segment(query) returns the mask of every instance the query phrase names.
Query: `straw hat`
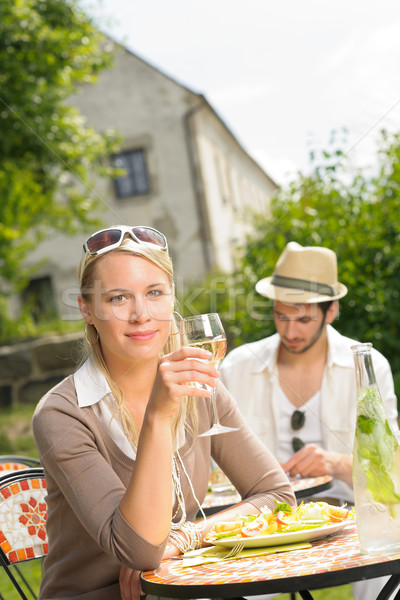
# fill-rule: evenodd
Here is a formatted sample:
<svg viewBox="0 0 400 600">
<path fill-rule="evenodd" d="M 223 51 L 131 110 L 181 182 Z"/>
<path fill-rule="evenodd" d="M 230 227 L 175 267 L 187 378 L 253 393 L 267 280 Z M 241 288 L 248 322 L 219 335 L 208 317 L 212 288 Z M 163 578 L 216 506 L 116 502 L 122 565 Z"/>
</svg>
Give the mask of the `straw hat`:
<svg viewBox="0 0 400 600">
<path fill-rule="evenodd" d="M 303 304 L 330 301 L 339 299 L 347 294 L 347 287 L 337 281 L 337 262 L 336 255 L 332 250 L 322 247 L 303 247 L 295 242 L 289 242 L 282 253 L 276 264 L 273 275 L 257 282 L 256 291 L 262 295 L 275 300 L 288 303 L 298 303 Z"/>
</svg>

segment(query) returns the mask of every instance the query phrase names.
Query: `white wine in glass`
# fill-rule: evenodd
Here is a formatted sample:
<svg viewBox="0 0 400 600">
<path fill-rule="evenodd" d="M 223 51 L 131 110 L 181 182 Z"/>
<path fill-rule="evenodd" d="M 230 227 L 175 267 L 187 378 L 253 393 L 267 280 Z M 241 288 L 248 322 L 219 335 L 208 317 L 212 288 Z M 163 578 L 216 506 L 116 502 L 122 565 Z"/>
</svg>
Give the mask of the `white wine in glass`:
<svg viewBox="0 0 400 600">
<path fill-rule="evenodd" d="M 181 345 L 197 347 L 207 350 L 212 353 L 212 357 L 206 361 L 214 365 L 217 369 L 225 355 L 226 349 L 226 336 L 218 314 L 216 313 L 211 313 L 187 317 L 182 319 L 180 325 Z M 218 419 L 217 413 L 215 388 L 211 388 L 212 428 L 201 434 L 197 437 L 209 436 L 232 431 L 237 431 L 237 429 L 221 425 Z M 205 385 L 206 389 L 210 389 L 210 387 Z"/>
</svg>

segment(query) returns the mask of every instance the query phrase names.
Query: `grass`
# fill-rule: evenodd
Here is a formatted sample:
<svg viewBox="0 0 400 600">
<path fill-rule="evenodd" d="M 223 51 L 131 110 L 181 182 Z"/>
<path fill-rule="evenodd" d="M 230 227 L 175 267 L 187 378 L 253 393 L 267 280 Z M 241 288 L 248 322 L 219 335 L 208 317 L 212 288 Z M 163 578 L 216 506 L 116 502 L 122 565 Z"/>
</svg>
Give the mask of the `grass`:
<svg viewBox="0 0 400 600">
<path fill-rule="evenodd" d="M 36 447 L 33 436 L 31 424 L 32 415 L 35 407 L 29 404 L 17 406 L 13 408 L 1 408 L 0 435 L 0 454 L 17 454 L 38 457 L 38 453 Z"/>
<path fill-rule="evenodd" d="M 8 409 L 3 408 L 0 425 L 0 454 L 17 454 L 38 457 L 31 426 L 31 419 L 35 406 L 29 405 L 23 405 Z M 313 600 L 353 600 L 352 587 L 349 585 L 312 591 Z M 41 561 L 35 560 L 21 563 L 19 567 L 29 582 L 32 588 L 37 592 L 40 584 L 42 569 Z M 3 569 L 0 569 L 0 591 L 5 600 L 16 600 L 20 598 Z M 290 594 L 279 594 L 274 600 L 290 600 Z M 300 596 L 296 593 L 296 600 L 300 600 Z"/>
<path fill-rule="evenodd" d="M 32 560 L 19 564 L 18 567 L 34 592 L 37 597 L 39 589 L 42 573 L 42 564 L 41 560 Z M 2 596 L 5 600 L 21 600 L 20 596 L 15 589 L 9 578 L 2 568 L 0 571 L 0 589 Z M 32 596 L 22 582 L 18 574 L 13 570 L 14 575 L 29 599 Z"/>
</svg>

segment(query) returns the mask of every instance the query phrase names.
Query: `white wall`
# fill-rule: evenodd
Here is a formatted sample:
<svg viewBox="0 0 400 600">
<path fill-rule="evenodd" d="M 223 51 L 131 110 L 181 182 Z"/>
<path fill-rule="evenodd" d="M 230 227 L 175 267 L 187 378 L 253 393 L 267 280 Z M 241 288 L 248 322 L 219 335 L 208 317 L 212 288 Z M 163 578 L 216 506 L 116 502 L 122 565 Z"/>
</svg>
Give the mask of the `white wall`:
<svg viewBox="0 0 400 600">
<path fill-rule="evenodd" d="M 222 271 L 229 272 L 234 267 L 234 248 L 244 240 L 245 235 L 250 229 L 250 211 L 268 212 L 270 200 L 277 189 L 276 185 L 245 151 L 209 106 L 205 104 L 203 108 L 193 113 L 193 126 L 202 182 L 203 196 L 215 262 Z"/>
</svg>

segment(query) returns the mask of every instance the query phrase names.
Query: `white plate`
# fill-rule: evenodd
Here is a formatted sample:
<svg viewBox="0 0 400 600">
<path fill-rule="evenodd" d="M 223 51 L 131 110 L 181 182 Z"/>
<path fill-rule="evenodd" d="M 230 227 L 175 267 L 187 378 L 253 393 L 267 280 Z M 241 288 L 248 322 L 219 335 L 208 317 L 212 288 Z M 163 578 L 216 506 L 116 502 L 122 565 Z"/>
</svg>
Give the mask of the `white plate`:
<svg viewBox="0 0 400 600">
<path fill-rule="evenodd" d="M 341 522 L 310 529 L 293 532 L 270 534 L 269 535 L 240 538 L 223 538 L 209 543 L 215 545 L 228 547 L 232 547 L 239 541 L 245 542 L 244 548 L 252 548 L 274 546 L 314 540 L 330 535 L 339 531 L 352 522 L 347 520 Z"/>
</svg>

